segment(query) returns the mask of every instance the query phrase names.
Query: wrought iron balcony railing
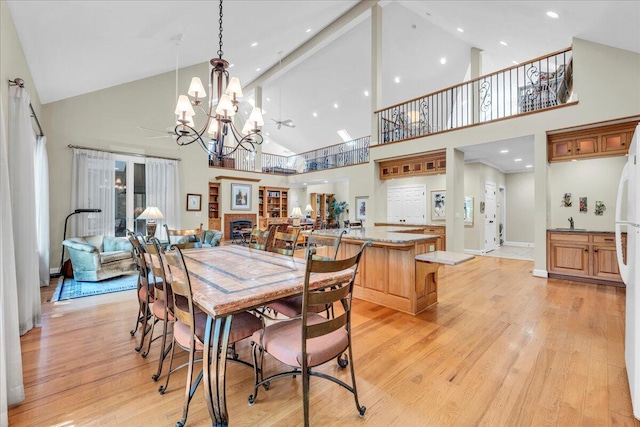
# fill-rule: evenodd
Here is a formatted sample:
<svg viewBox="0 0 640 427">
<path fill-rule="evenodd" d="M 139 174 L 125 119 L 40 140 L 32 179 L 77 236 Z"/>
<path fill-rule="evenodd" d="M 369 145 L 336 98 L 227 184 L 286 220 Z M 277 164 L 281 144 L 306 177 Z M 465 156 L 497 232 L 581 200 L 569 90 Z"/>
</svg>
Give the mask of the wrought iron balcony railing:
<svg viewBox="0 0 640 427">
<path fill-rule="evenodd" d="M 557 106 L 569 102 L 572 91 L 572 52 L 570 48 L 451 87 L 376 111 L 379 128 L 378 144 L 382 144 L 416 138 L 431 134 L 488 122 Z"/>
</svg>

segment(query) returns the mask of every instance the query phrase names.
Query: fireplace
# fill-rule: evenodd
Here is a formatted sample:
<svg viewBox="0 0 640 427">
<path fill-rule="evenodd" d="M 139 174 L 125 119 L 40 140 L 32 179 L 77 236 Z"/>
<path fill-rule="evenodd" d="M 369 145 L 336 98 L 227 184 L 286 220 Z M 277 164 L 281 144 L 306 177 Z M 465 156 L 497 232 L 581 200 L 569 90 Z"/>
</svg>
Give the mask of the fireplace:
<svg viewBox="0 0 640 427">
<path fill-rule="evenodd" d="M 252 228 L 254 224 L 257 224 L 257 214 L 247 214 L 249 213 L 240 214 L 228 213 L 223 216 L 223 224 L 224 235 L 226 240 L 234 240 L 237 238 L 234 234 L 234 230 L 238 230 L 238 228 Z M 242 227 L 238 227 L 237 221 L 243 221 Z"/>
<path fill-rule="evenodd" d="M 253 229 L 253 223 L 251 220 L 243 219 L 236 219 L 229 222 L 230 230 L 230 234 L 231 238 L 234 242 L 238 242 L 243 240 L 240 230 L 245 229 Z"/>
</svg>

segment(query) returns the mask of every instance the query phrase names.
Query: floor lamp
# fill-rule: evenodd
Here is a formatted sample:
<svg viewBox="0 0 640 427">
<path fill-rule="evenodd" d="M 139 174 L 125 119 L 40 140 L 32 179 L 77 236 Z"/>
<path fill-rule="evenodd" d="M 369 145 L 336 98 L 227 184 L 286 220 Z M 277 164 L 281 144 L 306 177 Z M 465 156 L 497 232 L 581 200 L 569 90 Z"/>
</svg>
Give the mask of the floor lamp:
<svg viewBox="0 0 640 427">
<path fill-rule="evenodd" d="M 66 236 L 67 224 L 70 217 L 76 214 L 83 213 L 97 213 L 101 212 L 101 209 L 77 209 L 66 217 L 65 222 L 63 236 L 63 241 L 66 240 Z M 58 277 L 62 275 L 62 271 L 64 256 L 65 247 L 66 246 L 62 245 L 62 251 L 60 264 L 59 268 L 59 272 L 56 274 L 50 276 L 52 277 Z"/>
</svg>

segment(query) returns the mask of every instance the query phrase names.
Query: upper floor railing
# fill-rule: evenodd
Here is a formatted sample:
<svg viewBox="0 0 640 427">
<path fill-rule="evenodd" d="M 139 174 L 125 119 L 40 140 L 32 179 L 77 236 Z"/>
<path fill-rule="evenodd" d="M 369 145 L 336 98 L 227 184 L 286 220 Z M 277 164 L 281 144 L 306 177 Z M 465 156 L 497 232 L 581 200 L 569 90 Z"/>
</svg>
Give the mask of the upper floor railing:
<svg viewBox="0 0 640 427">
<path fill-rule="evenodd" d="M 477 78 L 461 84 L 376 111 L 379 133 L 378 143 L 382 144 L 420 137 L 430 134 L 492 121 L 560 105 L 569 102 L 572 90 L 572 50 L 569 48 L 528 62 Z"/>
<path fill-rule="evenodd" d="M 291 156 L 283 156 L 266 153 L 262 153 L 261 161 L 262 173 L 285 174 L 295 174 L 365 163 L 369 162 L 370 135 L 354 140 Z M 208 159 L 210 167 L 222 167 L 245 171 L 256 171 L 255 153 L 239 150 L 220 160 L 213 158 Z M 231 148 L 225 147 L 225 153 L 231 152 Z"/>
</svg>

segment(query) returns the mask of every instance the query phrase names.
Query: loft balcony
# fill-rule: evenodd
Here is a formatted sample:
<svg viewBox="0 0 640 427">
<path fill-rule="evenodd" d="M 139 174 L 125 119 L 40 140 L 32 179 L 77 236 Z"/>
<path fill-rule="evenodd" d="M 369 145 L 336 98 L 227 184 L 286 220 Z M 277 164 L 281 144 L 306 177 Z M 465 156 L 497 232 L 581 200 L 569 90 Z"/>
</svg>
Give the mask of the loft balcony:
<svg viewBox="0 0 640 427">
<path fill-rule="evenodd" d="M 231 157 L 220 160 L 210 159 L 210 167 L 217 167 L 284 175 L 298 174 L 355 165 L 369 162 L 370 146 L 400 142 L 445 132 L 541 112 L 572 103 L 573 72 L 572 48 L 567 49 L 544 56 L 432 93 L 375 111 L 378 132 L 374 141 L 368 136 L 351 141 L 295 155 L 285 156 L 262 153 L 260 165 L 256 162 L 255 153 L 241 153 L 237 151 Z"/>
</svg>

